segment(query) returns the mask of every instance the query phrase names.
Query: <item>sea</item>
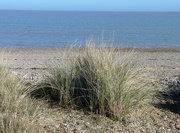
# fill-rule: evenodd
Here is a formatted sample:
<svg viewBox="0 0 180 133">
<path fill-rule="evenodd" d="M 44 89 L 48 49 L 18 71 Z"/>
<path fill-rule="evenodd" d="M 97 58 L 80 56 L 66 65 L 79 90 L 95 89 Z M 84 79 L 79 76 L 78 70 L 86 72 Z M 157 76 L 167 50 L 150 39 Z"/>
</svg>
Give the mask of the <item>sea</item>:
<svg viewBox="0 0 180 133">
<path fill-rule="evenodd" d="M 180 47 L 180 12 L 103 12 L 61 11 L 37 11 L 15 10 L 0 10 L 0 48 L 54 48 L 77 47 L 84 47 L 91 40 L 96 43 L 97 46 L 105 45 L 108 47 L 120 47 L 143 48 L 172 48 Z"/>
</svg>

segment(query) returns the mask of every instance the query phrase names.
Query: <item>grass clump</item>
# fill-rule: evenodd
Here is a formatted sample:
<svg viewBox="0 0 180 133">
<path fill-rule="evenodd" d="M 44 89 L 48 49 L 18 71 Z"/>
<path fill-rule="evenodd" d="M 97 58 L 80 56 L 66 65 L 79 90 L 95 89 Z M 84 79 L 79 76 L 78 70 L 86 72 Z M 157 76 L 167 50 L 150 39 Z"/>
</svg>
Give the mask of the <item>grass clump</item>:
<svg viewBox="0 0 180 133">
<path fill-rule="evenodd" d="M 39 120 L 40 112 L 40 105 L 36 103 L 38 102 L 37 101 L 31 99 L 25 95 L 25 90 L 27 90 L 27 88 L 21 84 L 20 79 L 15 76 L 12 75 L 9 70 L 4 67 L 0 64 L 0 132 L 3 133 L 11 133 L 34 132 L 40 132 L 45 131 L 39 125 L 38 118 Z"/>
<path fill-rule="evenodd" d="M 72 96 L 75 100 L 76 105 L 80 105 L 83 109 L 84 106 L 94 112 L 98 112 L 99 113 L 107 116 L 111 118 L 115 118 L 119 119 L 129 113 L 131 109 L 134 109 L 140 105 L 148 97 L 149 93 L 148 83 L 143 78 L 141 74 L 140 76 L 140 71 L 136 71 L 131 60 L 127 58 L 121 63 L 116 60 L 113 54 L 113 49 L 109 50 L 104 47 L 98 48 L 93 46 L 89 46 L 85 48 L 85 55 L 78 57 L 74 64 L 73 75 L 74 73 L 73 81 L 73 85 L 71 86 L 73 91 L 73 96 Z"/>
<path fill-rule="evenodd" d="M 51 69 L 49 74 L 46 77 L 44 84 L 38 85 L 31 95 L 34 95 L 42 97 L 47 97 L 56 101 L 62 106 L 72 106 L 78 109 L 88 110 L 108 117 L 114 119 L 121 119 L 131 111 L 135 109 L 146 102 L 145 101 L 149 98 L 151 86 L 147 80 L 142 76 L 142 71 L 137 71 L 133 64 L 133 62 L 130 58 L 126 58 L 119 60 L 114 56 L 114 52 L 113 48 L 97 47 L 91 44 L 94 42 L 90 42 L 90 45 L 86 46 L 76 59 L 72 59 L 71 65 L 67 68 L 58 67 Z M 36 93 L 38 89 L 40 93 Z M 54 96 L 58 96 L 55 98 Z"/>
</svg>

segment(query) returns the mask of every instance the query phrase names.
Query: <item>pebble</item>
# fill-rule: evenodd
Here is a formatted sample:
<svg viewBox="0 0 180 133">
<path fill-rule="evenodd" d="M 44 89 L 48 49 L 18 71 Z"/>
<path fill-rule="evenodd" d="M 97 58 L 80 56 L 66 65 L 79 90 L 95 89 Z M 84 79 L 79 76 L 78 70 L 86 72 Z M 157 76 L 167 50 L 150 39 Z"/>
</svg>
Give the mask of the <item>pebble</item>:
<svg viewBox="0 0 180 133">
<path fill-rule="evenodd" d="M 43 80 L 43 77 L 40 73 L 36 72 L 30 72 L 28 73 L 27 73 L 22 77 L 23 81 L 23 83 L 28 84 L 29 83 L 30 84 L 39 82 Z"/>
<path fill-rule="evenodd" d="M 176 122 L 175 127 L 176 129 L 180 131 L 180 117 Z"/>
</svg>

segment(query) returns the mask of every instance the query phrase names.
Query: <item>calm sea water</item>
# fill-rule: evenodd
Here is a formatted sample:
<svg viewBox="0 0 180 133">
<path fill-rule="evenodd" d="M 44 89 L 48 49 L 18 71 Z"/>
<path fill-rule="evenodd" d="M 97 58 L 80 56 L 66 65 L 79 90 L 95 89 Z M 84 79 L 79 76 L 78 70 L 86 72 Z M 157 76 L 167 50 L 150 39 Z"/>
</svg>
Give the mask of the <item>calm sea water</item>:
<svg viewBox="0 0 180 133">
<path fill-rule="evenodd" d="M 112 43 L 108 43 L 113 41 L 113 46 L 120 47 L 180 47 L 180 12 L 138 12 L 73 12 L 51 11 L 16 11 L 0 10 L 0 47 L 21 48 L 39 48 L 56 47 L 85 46 L 85 43 L 88 39 L 93 38 L 99 41 L 103 39 L 107 44 L 112 45 Z"/>
</svg>

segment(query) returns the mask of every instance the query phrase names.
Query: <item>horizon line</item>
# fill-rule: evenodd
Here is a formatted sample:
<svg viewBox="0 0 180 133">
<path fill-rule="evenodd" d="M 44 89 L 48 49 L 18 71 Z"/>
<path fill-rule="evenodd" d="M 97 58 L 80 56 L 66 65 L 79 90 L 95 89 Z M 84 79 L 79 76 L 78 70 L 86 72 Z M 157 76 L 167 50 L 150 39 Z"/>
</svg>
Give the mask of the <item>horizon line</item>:
<svg viewBox="0 0 180 133">
<path fill-rule="evenodd" d="M 133 10 L 135 11 L 131 10 L 133 11 L 124 10 L 120 11 L 107 10 L 109 11 L 105 10 L 59 10 L 45 9 L 0 9 L 0 11 L 4 10 L 5 11 L 50 11 L 54 12 L 52 11 L 56 12 L 60 11 L 58 12 L 180 12 L 180 11 L 149 11 L 151 10 L 147 11 L 142 11 L 144 10 L 140 11 L 142 10 L 137 11 Z"/>
</svg>

